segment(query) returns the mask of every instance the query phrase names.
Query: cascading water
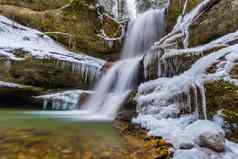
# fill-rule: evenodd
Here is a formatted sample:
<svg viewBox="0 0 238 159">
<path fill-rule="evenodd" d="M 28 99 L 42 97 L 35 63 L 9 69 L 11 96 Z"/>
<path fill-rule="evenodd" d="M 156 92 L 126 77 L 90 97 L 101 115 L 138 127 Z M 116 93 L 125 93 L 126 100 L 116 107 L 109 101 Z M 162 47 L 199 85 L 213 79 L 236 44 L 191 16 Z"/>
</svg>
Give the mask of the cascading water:
<svg viewBox="0 0 238 159">
<path fill-rule="evenodd" d="M 153 44 L 156 41 L 161 37 L 164 32 L 164 10 L 150 10 L 136 17 L 129 25 L 128 33 L 127 33 L 121 57 L 122 60 L 114 64 L 105 75 L 98 84 L 95 92 L 88 100 L 85 104 L 81 106 L 83 111 L 90 113 L 92 116 L 96 116 L 100 118 L 109 119 L 114 119 L 118 110 L 120 106 L 127 96 L 129 92 L 133 87 L 134 82 L 134 78 L 137 72 L 137 67 L 142 57 L 141 56 L 147 52 L 147 51 Z"/>
</svg>

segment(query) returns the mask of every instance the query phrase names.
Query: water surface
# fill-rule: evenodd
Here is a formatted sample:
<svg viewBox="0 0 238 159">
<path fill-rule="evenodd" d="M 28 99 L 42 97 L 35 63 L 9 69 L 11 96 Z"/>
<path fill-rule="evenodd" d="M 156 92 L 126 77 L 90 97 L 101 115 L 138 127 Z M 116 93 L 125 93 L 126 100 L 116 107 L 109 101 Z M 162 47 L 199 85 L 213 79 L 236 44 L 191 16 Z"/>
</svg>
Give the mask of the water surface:
<svg viewBox="0 0 238 159">
<path fill-rule="evenodd" d="M 57 159 L 64 158 L 68 159 L 89 158 L 124 158 L 129 155 L 132 149 L 131 147 L 113 126 L 112 122 L 104 121 L 96 122 L 98 121 L 88 121 L 72 120 L 77 118 L 76 114 L 72 114 L 66 113 L 66 115 L 62 115 L 62 112 L 44 112 L 40 111 L 8 109 L 0 109 L 0 159 L 17 159 L 15 158 L 24 159 Z"/>
</svg>

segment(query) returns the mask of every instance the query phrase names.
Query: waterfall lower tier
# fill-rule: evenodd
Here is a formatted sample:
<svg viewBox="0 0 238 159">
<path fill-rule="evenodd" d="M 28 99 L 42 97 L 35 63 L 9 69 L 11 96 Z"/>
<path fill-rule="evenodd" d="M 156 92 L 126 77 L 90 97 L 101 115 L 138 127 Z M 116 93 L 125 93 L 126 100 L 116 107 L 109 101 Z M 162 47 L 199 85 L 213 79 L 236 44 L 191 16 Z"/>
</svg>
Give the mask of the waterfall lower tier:
<svg viewBox="0 0 238 159">
<path fill-rule="evenodd" d="M 102 79 L 98 84 L 95 94 L 94 94 L 90 97 L 86 103 L 81 106 L 83 110 L 92 114 L 102 115 L 103 116 L 110 119 L 114 119 L 118 110 L 130 91 L 133 87 L 134 82 L 137 72 L 137 68 L 139 63 L 141 59 L 141 57 L 137 58 L 131 59 L 121 61 L 116 63 L 112 67 Z"/>
</svg>

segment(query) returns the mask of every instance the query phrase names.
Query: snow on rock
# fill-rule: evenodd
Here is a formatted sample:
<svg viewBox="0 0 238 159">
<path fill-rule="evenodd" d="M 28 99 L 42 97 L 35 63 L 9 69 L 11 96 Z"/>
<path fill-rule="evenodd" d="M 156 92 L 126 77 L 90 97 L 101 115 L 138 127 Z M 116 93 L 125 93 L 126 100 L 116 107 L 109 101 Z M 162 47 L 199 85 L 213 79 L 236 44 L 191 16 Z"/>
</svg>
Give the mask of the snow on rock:
<svg viewBox="0 0 238 159">
<path fill-rule="evenodd" d="M 206 101 L 204 83 L 222 79 L 228 79 L 229 75 L 229 71 L 233 68 L 235 62 L 238 58 L 238 43 L 231 46 L 223 48 L 221 48 L 214 52 L 201 58 L 187 71 L 177 76 L 169 78 L 161 78 L 141 84 L 136 98 L 137 102 L 137 110 L 139 114 L 133 121 L 133 123 L 139 124 L 144 128 L 148 129 L 148 134 L 154 136 L 161 136 L 174 146 L 175 150 L 175 159 L 194 159 L 217 159 L 215 158 L 224 159 L 235 159 L 238 150 L 236 144 L 232 143 L 233 145 L 225 143 L 224 134 L 223 130 L 213 122 L 205 120 L 198 120 L 201 115 L 199 110 L 202 110 L 203 117 L 206 119 Z M 213 64 L 217 64 L 216 67 L 217 72 L 213 73 L 207 73 L 208 68 L 215 65 Z M 185 151 L 180 149 L 190 149 Z M 221 153 L 217 153 L 217 152 L 225 151 Z"/>
<path fill-rule="evenodd" d="M 79 90 L 73 90 L 71 91 L 65 91 L 57 93 L 40 96 L 36 97 L 36 99 L 43 99 L 44 101 L 43 109 L 61 110 L 69 110 L 76 109 L 77 105 L 80 101 L 80 99 L 81 97 L 92 93 L 91 91 Z"/>
<path fill-rule="evenodd" d="M 208 159 L 207 155 L 204 153 L 196 149 L 192 149 L 190 150 L 180 150 L 175 152 L 174 157 L 173 159 Z"/>
<path fill-rule="evenodd" d="M 238 44 L 235 45 L 221 49 L 198 60 L 189 70 L 178 76 L 174 76 L 173 78 L 159 78 L 159 79 L 142 84 L 139 88 L 139 93 L 142 92 L 146 92 L 149 90 L 153 90 L 151 93 L 147 94 L 139 94 L 137 98 L 138 106 L 141 111 L 145 105 L 146 109 L 153 107 L 158 107 L 167 106 L 171 104 L 172 104 L 170 100 L 175 97 L 182 93 L 189 93 L 190 88 L 196 86 L 201 90 L 199 91 L 203 91 L 203 84 L 204 82 L 221 78 L 225 76 L 225 72 L 223 72 L 219 74 L 215 74 L 214 76 L 208 75 L 206 73 L 207 69 L 213 65 L 215 63 L 221 58 L 226 56 L 227 55 L 235 57 L 233 56 L 237 54 L 238 54 Z M 203 101 L 204 107 L 205 105 L 205 101 Z"/>
<path fill-rule="evenodd" d="M 23 60 L 29 56 L 38 59 L 55 59 L 57 64 L 62 65 L 71 64 L 73 72 L 77 72 L 85 76 L 86 79 L 89 80 L 95 79 L 98 75 L 102 66 L 105 62 L 102 60 L 91 57 L 85 55 L 79 54 L 74 53 L 67 50 L 61 46 L 49 37 L 43 33 L 38 31 L 21 25 L 3 16 L 0 16 L 0 56 L 13 61 L 18 60 Z M 15 54 L 16 50 L 21 50 L 26 55 L 19 57 Z"/>
<path fill-rule="evenodd" d="M 174 28 L 173 31 L 173 32 L 177 32 L 181 31 L 185 36 L 185 38 L 183 42 L 185 47 L 186 48 L 187 48 L 189 44 L 188 45 L 189 35 L 189 28 L 197 18 L 201 15 L 204 10 L 204 8 L 207 8 L 210 4 L 215 3 L 219 0 L 205 0 L 203 1 L 189 13 L 184 15 L 182 15 L 178 18 L 177 23 Z"/>
<path fill-rule="evenodd" d="M 228 46 L 233 42 L 238 39 L 238 29 L 237 31 L 226 35 L 215 40 L 207 44 L 199 46 L 194 48 L 180 49 L 170 49 L 166 50 L 166 52 L 162 57 L 162 59 L 164 59 L 175 56 L 184 55 L 198 55 L 203 54 L 207 51 L 224 47 Z"/>
<path fill-rule="evenodd" d="M 0 89 L 1 87 L 8 88 L 27 88 L 27 86 L 22 85 L 13 83 L 0 81 Z"/>
<path fill-rule="evenodd" d="M 225 143 L 225 134 L 221 127 L 220 127 L 213 122 L 212 121 L 204 120 L 198 120 L 193 123 L 187 126 L 185 130 L 185 134 L 189 135 L 187 136 L 192 136 L 193 140 L 199 144 L 201 146 L 209 148 L 214 150 L 218 152 L 220 152 L 224 151 Z"/>
</svg>

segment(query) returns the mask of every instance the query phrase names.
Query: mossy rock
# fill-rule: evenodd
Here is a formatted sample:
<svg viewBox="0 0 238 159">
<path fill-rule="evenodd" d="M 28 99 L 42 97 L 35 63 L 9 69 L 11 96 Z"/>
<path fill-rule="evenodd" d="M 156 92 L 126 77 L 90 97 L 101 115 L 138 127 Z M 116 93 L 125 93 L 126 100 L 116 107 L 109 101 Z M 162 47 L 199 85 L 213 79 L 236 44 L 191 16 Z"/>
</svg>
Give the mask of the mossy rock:
<svg viewBox="0 0 238 159">
<path fill-rule="evenodd" d="M 236 0 L 221 0 L 214 6 L 210 9 L 202 16 L 197 20 L 196 24 L 193 25 L 190 30 L 190 46 L 195 46 L 206 43 L 210 42 L 210 41 L 227 34 L 231 32 L 233 32 L 237 30 L 238 18 L 238 1 Z"/>
<path fill-rule="evenodd" d="M 62 9 L 56 9 L 44 11 L 35 11 L 26 7 L 29 7 L 28 3 L 16 6 L 12 5 L 9 6 L 3 5 L 0 6 L 0 14 L 8 17 L 24 25 L 32 27 L 40 30 L 43 32 L 47 32 L 47 34 L 63 44 L 70 49 L 74 51 L 85 52 L 91 55 L 104 57 L 112 54 L 120 52 L 121 43 L 114 44 L 112 48 L 108 43 L 108 42 L 98 37 L 97 34 L 102 26 L 97 14 L 97 11 L 95 5 L 97 0 L 75 0 L 72 4 Z M 68 35 L 55 34 L 55 32 L 67 33 Z M 115 28 L 114 25 L 111 25 L 107 28 Z M 40 0 L 39 4 L 42 2 Z M 9 1 L 15 1 L 11 0 Z"/>
<path fill-rule="evenodd" d="M 207 108 L 208 112 L 215 112 L 218 110 L 223 109 L 227 109 L 231 111 L 237 111 L 238 113 L 238 87 L 233 85 L 228 82 L 224 81 L 218 81 L 216 82 L 215 82 L 208 84 L 205 85 L 206 91 L 207 104 Z"/>
<path fill-rule="evenodd" d="M 27 60 L 19 62 L 12 62 L 10 67 L 6 69 L 5 63 L 2 60 L 0 67 L 1 72 L 0 74 L 1 78 L 0 79 L 6 81 L 27 85 L 34 86 L 46 89 L 63 89 L 78 88 L 87 89 L 89 84 L 84 80 L 82 75 L 78 74 L 72 73 L 70 65 L 62 67 L 58 65 L 56 65 L 54 60 L 49 59 L 41 60 L 32 59 L 30 56 Z"/>
<path fill-rule="evenodd" d="M 234 128 L 234 125 L 238 125 L 238 87 L 233 85 L 228 82 L 224 81 L 218 81 L 205 85 L 206 90 L 207 110 L 208 116 L 210 119 L 218 112 L 216 111 L 222 110 L 222 115 L 226 123 L 226 127 L 230 130 L 227 134 L 227 138 L 228 137 L 234 141 L 238 141 L 238 135 L 237 137 L 238 130 L 236 126 Z"/>
</svg>

